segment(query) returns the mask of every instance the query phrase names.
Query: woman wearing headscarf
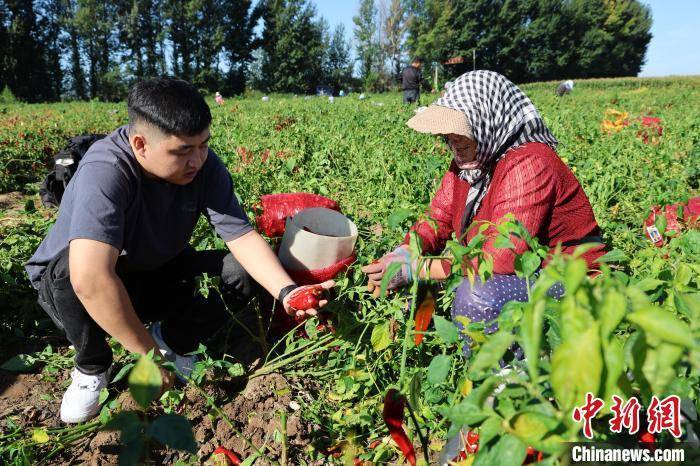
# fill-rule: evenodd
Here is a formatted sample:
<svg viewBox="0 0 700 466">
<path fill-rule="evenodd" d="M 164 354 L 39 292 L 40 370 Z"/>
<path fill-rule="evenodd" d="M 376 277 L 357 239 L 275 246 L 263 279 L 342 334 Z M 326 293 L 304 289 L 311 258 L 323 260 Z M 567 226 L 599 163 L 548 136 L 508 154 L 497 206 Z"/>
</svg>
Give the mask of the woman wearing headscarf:
<svg viewBox="0 0 700 466">
<path fill-rule="evenodd" d="M 454 158 L 430 206 L 428 214 L 437 224 L 437 230 L 426 221 L 419 222 L 410 228 L 420 237 L 424 255 L 439 255 L 454 232 L 466 244 L 476 235 L 478 222 L 499 223 L 505 214 L 512 213 L 539 242 L 554 248 L 560 245 L 563 253 L 571 253 L 580 244 L 594 242 L 599 244 L 582 255 L 592 269 L 596 259 L 605 253 L 601 234 L 588 199 L 576 178 L 555 152 L 557 142 L 528 97 L 514 84 L 498 73 L 480 70 L 461 75 L 439 100 L 407 121 L 407 125 L 418 132 L 442 135 L 452 151 Z M 514 258 L 528 248 L 523 240 L 513 240 L 515 250 L 494 248 L 495 235 L 492 228 L 483 248 L 484 255 L 493 257 L 493 276 L 484 282 L 477 278 L 473 284 L 466 280 L 458 287 L 453 307 L 453 320 L 463 315 L 473 322 L 492 322 L 487 327 L 488 334 L 496 330 L 495 321 L 506 301 L 527 301 L 527 282 L 514 274 Z M 413 279 L 408 246 L 409 235 L 405 237 L 404 244 L 362 269 L 368 276 L 370 289 L 378 287 L 389 264 L 399 262 L 404 264 L 388 285 L 390 289 L 405 285 Z M 452 264 L 448 259 L 429 263 L 430 278 L 443 279 L 449 276 Z M 549 289 L 550 296 L 560 297 L 564 290 L 560 284 Z M 427 270 L 419 272 L 420 278 L 425 278 Z"/>
</svg>

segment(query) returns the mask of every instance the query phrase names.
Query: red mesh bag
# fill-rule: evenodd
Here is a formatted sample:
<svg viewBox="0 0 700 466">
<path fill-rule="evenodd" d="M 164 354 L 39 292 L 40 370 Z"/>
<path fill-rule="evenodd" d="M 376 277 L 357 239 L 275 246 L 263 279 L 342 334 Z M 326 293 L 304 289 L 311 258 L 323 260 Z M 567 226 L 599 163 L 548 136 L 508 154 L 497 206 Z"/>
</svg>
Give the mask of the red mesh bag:
<svg viewBox="0 0 700 466">
<path fill-rule="evenodd" d="M 281 237 L 284 233 L 286 218 L 291 217 L 300 211 L 308 208 L 317 207 L 323 207 L 340 212 L 339 204 L 335 201 L 326 197 L 316 194 L 299 192 L 301 193 L 284 193 L 265 195 L 261 196 L 259 203 L 253 206 L 256 216 L 256 223 L 259 231 L 271 238 Z"/>
<path fill-rule="evenodd" d="M 655 246 L 659 247 L 664 244 L 664 235 L 669 236 L 676 236 L 685 228 L 700 228 L 700 197 L 691 198 L 687 203 L 679 203 L 666 205 L 662 208 L 661 206 L 653 206 L 649 215 L 644 221 L 645 233 Z"/>
<path fill-rule="evenodd" d="M 637 136 L 640 137 L 645 144 L 653 143 L 657 145 L 659 141 L 657 137 L 661 137 L 663 133 L 663 128 L 661 118 L 649 116 L 641 116 L 641 124 L 642 128 L 637 132 Z"/>
<path fill-rule="evenodd" d="M 695 197 L 690 199 L 684 209 L 684 221 L 688 227 L 696 228 L 700 228 L 700 197 Z"/>
</svg>

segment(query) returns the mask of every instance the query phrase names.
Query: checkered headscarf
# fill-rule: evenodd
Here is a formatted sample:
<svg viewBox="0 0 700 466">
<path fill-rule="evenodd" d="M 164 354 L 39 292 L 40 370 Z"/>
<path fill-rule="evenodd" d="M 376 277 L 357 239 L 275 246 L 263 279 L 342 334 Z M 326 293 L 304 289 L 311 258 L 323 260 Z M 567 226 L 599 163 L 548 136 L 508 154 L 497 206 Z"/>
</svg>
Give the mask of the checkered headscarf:
<svg viewBox="0 0 700 466">
<path fill-rule="evenodd" d="M 497 161 L 505 155 L 507 151 L 527 142 L 539 142 L 544 143 L 555 149 L 558 142 L 549 130 L 531 101 L 517 86 L 500 74 L 492 71 L 480 70 L 466 73 L 457 78 L 442 97 L 435 102 L 438 105 L 458 110 L 466 114 L 477 146 L 477 160 L 481 169 L 461 171 L 460 178 L 467 180 L 471 185 L 467 200 L 467 207 L 462 224 L 462 234 L 470 223 L 488 189 L 492 172 Z"/>
</svg>

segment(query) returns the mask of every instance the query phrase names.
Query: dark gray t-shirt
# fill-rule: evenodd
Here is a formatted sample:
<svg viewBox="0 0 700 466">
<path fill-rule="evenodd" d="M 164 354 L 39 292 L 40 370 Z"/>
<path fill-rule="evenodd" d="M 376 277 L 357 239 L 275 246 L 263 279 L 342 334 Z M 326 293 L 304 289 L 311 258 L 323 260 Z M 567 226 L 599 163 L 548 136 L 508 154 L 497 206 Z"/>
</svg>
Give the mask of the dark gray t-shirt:
<svg viewBox="0 0 700 466">
<path fill-rule="evenodd" d="M 37 289 L 43 272 L 50 261 L 74 239 L 91 239 L 110 244 L 120 251 L 129 269 L 148 270 L 158 268 L 179 254 L 187 245 L 200 215 L 204 214 L 224 241 L 228 242 L 252 230 L 248 218 L 236 199 L 231 177 L 222 161 L 210 149 L 206 161 L 192 182 L 183 186 L 147 178 L 135 158 L 128 140 L 128 126 L 122 126 L 90 147 L 64 193 L 56 222 L 26 265 L 26 269 L 33 284 Z"/>
</svg>

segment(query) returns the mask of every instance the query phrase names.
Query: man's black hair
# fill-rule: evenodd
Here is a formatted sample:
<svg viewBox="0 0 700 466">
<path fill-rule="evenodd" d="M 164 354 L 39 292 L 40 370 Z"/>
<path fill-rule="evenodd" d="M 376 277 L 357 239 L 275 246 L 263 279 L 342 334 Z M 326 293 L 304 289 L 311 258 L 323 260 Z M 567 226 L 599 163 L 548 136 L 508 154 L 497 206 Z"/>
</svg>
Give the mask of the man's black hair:
<svg viewBox="0 0 700 466">
<path fill-rule="evenodd" d="M 209 127 L 212 119 L 210 110 L 203 97 L 194 86 L 183 80 L 167 77 L 158 77 L 138 81 L 130 91 L 127 99 L 129 123 L 131 127 L 140 122 L 145 122 L 158 128 L 167 135 L 192 136 L 199 134 Z"/>
<path fill-rule="evenodd" d="M 423 61 L 422 57 L 414 57 L 411 62 L 412 63 L 423 63 Z"/>
</svg>

